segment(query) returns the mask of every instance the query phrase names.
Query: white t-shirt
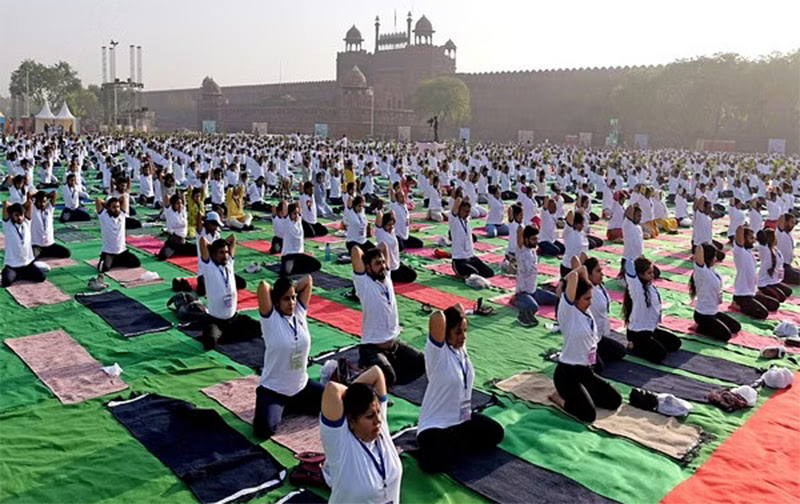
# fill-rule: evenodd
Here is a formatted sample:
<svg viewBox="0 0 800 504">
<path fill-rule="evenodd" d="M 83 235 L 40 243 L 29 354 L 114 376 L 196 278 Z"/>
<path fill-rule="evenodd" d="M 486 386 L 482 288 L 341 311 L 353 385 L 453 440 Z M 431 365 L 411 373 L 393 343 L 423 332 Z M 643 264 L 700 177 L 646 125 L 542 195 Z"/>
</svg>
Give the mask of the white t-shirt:
<svg viewBox="0 0 800 504">
<path fill-rule="evenodd" d="M 457 350 L 452 347 L 445 342 L 438 343 L 429 335 L 426 345 L 425 354 L 425 364 L 428 381 L 421 407 L 419 418 L 418 434 L 429 428 L 447 428 L 470 419 L 471 415 L 471 397 L 474 378 L 474 370 L 465 346 Z"/>
<path fill-rule="evenodd" d="M 233 317 L 236 312 L 238 297 L 235 278 L 234 267 L 234 258 L 230 257 L 224 267 L 213 262 L 213 260 L 203 261 L 203 275 L 206 289 L 207 305 L 208 314 L 218 319 L 227 320 Z"/>
<path fill-rule="evenodd" d="M 399 247 L 396 235 L 392 233 L 388 233 L 382 228 L 376 227 L 376 236 L 378 243 L 385 243 L 388 250 L 390 261 L 390 267 L 391 271 L 395 271 L 399 268 L 400 264 Z"/>
<path fill-rule="evenodd" d="M 29 265 L 34 259 L 31 241 L 31 219 L 23 218 L 22 224 L 18 225 L 13 222 L 10 217 L 3 220 L 3 229 L 6 240 L 4 262 L 5 266 L 17 268 Z"/>
<path fill-rule="evenodd" d="M 290 317 L 282 315 L 274 306 L 268 314 L 260 316 L 262 334 L 265 344 L 265 351 L 263 369 L 259 385 L 277 393 L 287 396 L 293 396 L 303 390 L 308 382 L 307 363 L 311 343 L 310 334 L 306 319 L 307 309 L 299 299 L 296 304 L 294 315 Z"/>
<path fill-rule="evenodd" d="M 369 344 L 380 344 L 394 339 L 400 332 L 397 304 L 391 278 L 388 271 L 381 283 L 371 277 L 365 272 L 359 273 L 353 272 L 353 282 L 362 306 L 362 343 Z"/>
<path fill-rule="evenodd" d="M 62 187 L 62 195 L 64 200 L 65 208 L 72 210 L 77 209 L 80 205 L 80 189 L 76 186 L 71 187 L 65 183 Z"/>
<path fill-rule="evenodd" d="M 346 222 L 347 229 L 346 232 L 346 241 L 350 241 L 362 244 L 366 242 L 367 219 L 363 209 L 360 213 L 356 213 L 352 208 L 346 208 L 344 215 Z"/>
<path fill-rule="evenodd" d="M 409 238 L 409 229 L 408 224 L 409 212 L 407 207 L 397 202 L 392 202 L 392 208 L 395 218 L 395 235 L 405 240 Z"/>
<path fill-rule="evenodd" d="M 707 243 L 711 243 L 713 238 L 712 229 L 712 221 L 710 216 L 702 212 L 696 211 L 694 215 L 693 224 L 693 229 L 692 244 L 697 245 Z"/>
<path fill-rule="evenodd" d="M 758 252 L 760 263 L 758 274 L 758 280 L 757 284 L 759 288 L 770 286 L 781 282 L 783 278 L 783 259 L 781 253 L 777 248 L 774 252 L 775 258 L 775 267 L 771 276 L 769 272 L 773 265 L 772 255 L 769 247 L 762 245 L 758 245 Z"/>
<path fill-rule="evenodd" d="M 313 195 L 311 196 L 304 194 L 300 196 L 300 203 L 302 220 L 310 224 L 317 224 L 317 207 Z"/>
<path fill-rule="evenodd" d="M 50 202 L 45 202 L 45 209 L 39 210 L 34 204 L 32 208 L 31 231 L 32 245 L 43 247 L 49 246 L 54 243 L 53 223 L 53 217 L 54 209 Z"/>
<path fill-rule="evenodd" d="M 626 261 L 626 276 L 628 290 L 632 299 L 632 307 L 627 326 L 630 331 L 653 331 L 661 321 L 661 299 L 658 290 L 652 282 L 647 286 L 650 304 L 648 307 L 645 295 L 645 289 L 641 281 L 635 273 L 635 267 L 633 261 Z"/>
<path fill-rule="evenodd" d="M 382 420 L 378 438 L 370 443 L 365 443 L 356 438 L 350 429 L 345 417 L 333 420 L 320 416 L 320 437 L 326 457 L 323 473 L 326 482 L 332 489 L 328 504 L 351 504 L 355 503 L 372 504 L 400 503 L 400 489 L 403 470 L 401 461 L 391 438 L 388 426 L 386 398 L 381 399 L 381 414 Z M 382 459 L 386 478 L 380 474 L 378 468 Z"/>
<path fill-rule="evenodd" d="M 510 255 L 516 255 L 518 247 L 517 235 L 517 231 L 521 224 L 517 223 L 516 220 L 512 220 L 507 227 L 509 227 L 508 244 L 506 253 Z"/>
<path fill-rule="evenodd" d="M 178 236 L 184 238 L 187 236 L 187 215 L 185 207 L 179 212 L 174 211 L 170 205 L 164 212 L 167 227 L 170 233 Z"/>
<path fill-rule="evenodd" d="M 733 256 L 736 269 L 736 275 L 734 285 L 734 296 L 755 296 L 757 288 L 757 262 L 751 250 L 734 243 L 733 250 Z"/>
<path fill-rule="evenodd" d="M 639 257 L 643 254 L 643 235 L 641 227 L 625 216 L 622 223 L 623 235 L 623 257 L 629 262 L 631 262 Z"/>
<path fill-rule="evenodd" d="M 584 235 L 576 230 L 567 223 L 564 228 L 564 241 L 565 251 L 562 260 L 562 265 L 567 268 L 571 268 L 571 261 L 573 257 L 579 257 L 581 253 L 585 253 L 588 252 L 588 241 Z"/>
<path fill-rule="evenodd" d="M 448 224 L 452 241 L 452 259 L 468 259 L 474 256 L 474 252 L 472 240 L 472 236 L 470 228 L 469 217 L 462 219 L 458 215 L 451 213 Z"/>
<path fill-rule="evenodd" d="M 594 285 L 592 289 L 592 302 L 590 306 L 590 310 L 597 326 L 597 331 L 600 338 L 610 335 L 610 324 L 608 319 L 610 304 L 610 298 L 604 285 Z"/>
<path fill-rule="evenodd" d="M 515 292 L 519 293 L 523 292 L 531 294 L 535 293 L 537 289 L 538 263 L 538 257 L 534 249 L 524 246 L 518 249 L 516 256 L 517 264 L 517 271 Z"/>
<path fill-rule="evenodd" d="M 207 232 L 204 225 L 199 232 L 196 237 L 197 259 L 197 266 L 198 276 L 202 274 L 204 264 L 202 260 L 202 256 L 200 250 L 200 238 L 204 237 L 208 243 L 209 247 L 214 241 L 222 237 L 220 231 L 218 227 L 215 233 L 211 235 Z"/>
<path fill-rule="evenodd" d="M 557 318 L 561 331 L 564 336 L 564 344 L 558 362 L 571 365 L 589 366 L 595 364 L 597 353 L 597 346 L 600 339 L 591 311 L 583 312 L 573 303 L 569 301 L 566 295 L 562 293 L 562 298 L 558 307 Z"/>
<path fill-rule="evenodd" d="M 763 217 L 761 214 L 761 212 L 755 209 L 750 209 L 748 213 L 749 227 L 756 233 L 762 229 L 763 223 Z"/>
<path fill-rule="evenodd" d="M 783 264 L 792 264 L 794 257 L 794 243 L 791 234 L 779 229 L 777 232 L 777 249 L 780 251 L 783 258 Z"/>
<path fill-rule="evenodd" d="M 625 217 L 625 212 L 624 208 L 620 205 L 618 201 L 614 201 L 612 205 L 612 214 L 608 224 L 608 229 L 620 229 L 623 225 L 623 221 Z"/>
<path fill-rule="evenodd" d="M 487 220 L 487 224 L 502 224 L 503 218 L 504 206 L 502 201 L 498 199 L 493 195 L 488 195 L 489 208 Z"/>
<path fill-rule="evenodd" d="M 694 262 L 694 279 L 696 290 L 696 300 L 695 311 L 703 315 L 715 315 L 718 311 L 719 305 L 722 301 L 722 281 L 719 275 L 711 268 L 706 265 L 701 266 Z"/>
<path fill-rule="evenodd" d="M 273 221 L 274 232 L 283 239 L 283 245 L 281 251 L 281 256 L 299 253 L 304 253 L 304 234 L 301 220 L 292 221 L 290 217 L 288 216 L 282 218 L 276 217 Z"/>
<path fill-rule="evenodd" d="M 112 217 L 104 207 L 99 214 L 99 218 L 101 226 L 102 242 L 101 252 L 113 254 L 119 254 L 126 250 L 125 238 L 126 226 L 126 214 L 122 209 L 116 217 Z"/>
</svg>

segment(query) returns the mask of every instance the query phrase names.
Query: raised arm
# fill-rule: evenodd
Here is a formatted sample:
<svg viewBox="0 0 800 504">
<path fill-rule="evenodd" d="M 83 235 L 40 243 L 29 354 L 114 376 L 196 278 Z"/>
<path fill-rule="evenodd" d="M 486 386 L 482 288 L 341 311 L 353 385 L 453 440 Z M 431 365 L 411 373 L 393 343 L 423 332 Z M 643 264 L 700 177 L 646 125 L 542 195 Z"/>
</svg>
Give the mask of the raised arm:
<svg viewBox="0 0 800 504">
<path fill-rule="evenodd" d="M 57 192 L 55 191 L 51 191 L 48 195 L 51 201 L 51 205 L 54 207 L 55 207 L 57 199 Z"/>
<path fill-rule="evenodd" d="M 103 200 L 101 200 L 103 199 L 98 197 L 95 202 L 96 204 L 96 211 L 99 215 L 104 208 L 105 208 L 105 204 Z"/>
<path fill-rule="evenodd" d="M 127 194 L 122 194 L 119 200 L 120 202 L 121 211 L 125 214 L 127 215 L 129 212 L 129 198 L 128 200 Z"/>
<path fill-rule="evenodd" d="M 343 418 L 344 410 L 342 398 L 347 389 L 344 385 L 331 381 L 326 384 L 323 394 L 321 411 L 324 418 L 333 421 L 337 421 Z M 378 395 L 382 397 L 386 395 L 387 390 L 383 373 L 378 366 L 374 366 L 362 374 L 352 383 L 362 383 L 372 387 Z"/>
<path fill-rule="evenodd" d="M 737 227 L 735 237 L 735 243 L 740 246 L 744 246 L 744 239 L 745 229 L 746 229 L 744 225 L 741 225 Z"/>
<path fill-rule="evenodd" d="M 438 310 L 432 314 L 429 320 L 429 329 L 430 337 L 437 343 L 444 343 L 446 336 L 446 319 L 443 311 Z"/>
<path fill-rule="evenodd" d="M 273 307 L 271 297 L 271 286 L 264 280 L 260 280 L 257 290 L 257 294 L 259 310 L 260 314 L 265 317 L 270 313 Z"/>
<path fill-rule="evenodd" d="M 227 237 L 226 240 L 228 242 L 229 248 L 229 252 L 231 257 L 235 257 L 236 241 L 236 237 L 233 233 Z"/>
<path fill-rule="evenodd" d="M 580 266 L 579 268 L 575 269 L 568 274 L 565 279 L 566 281 L 566 289 L 565 293 L 567 300 L 571 303 L 575 303 L 576 299 L 575 298 L 577 289 L 578 281 L 581 276 L 585 276 L 586 272 L 585 266 Z"/>
<path fill-rule="evenodd" d="M 298 301 L 301 302 L 307 308 L 309 304 L 311 298 L 313 286 L 313 278 L 309 275 L 307 275 L 296 283 L 296 293 Z"/>
<path fill-rule="evenodd" d="M 702 244 L 698 244 L 695 248 L 694 257 L 695 262 L 698 266 L 702 267 L 705 265 L 704 260 L 704 248 Z"/>
<path fill-rule="evenodd" d="M 8 209 L 9 203 L 9 201 L 7 200 L 3 202 L 2 218 L 5 221 L 9 219 Z"/>
<path fill-rule="evenodd" d="M 383 212 L 379 210 L 379 211 L 376 212 L 375 223 L 376 227 L 378 228 L 382 228 L 383 222 Z"/>
<path fill-rule="evenodd" d="M 573 211 L 569 211 L 565 218 L 566 223 L 571 227 L 573 226 L 574 217 L 574 213 Z"/>
<path fill-rule="evenodd" d="M 208 262 L 209 258 L 209 252 L 208 247 L 210 245 L 205 237 L 199 237 L 200 256 L 203 262 Z"/>
<path fill-rule="evenodd" d="M 363 253 L 361 249 L 357 244 L 351 250 L 351 260 L 353 271 L 357 274 L 361 274 L 365 272 L 365 266 L 363 262 Z"/>
<path fill-rule="evenodd" d="M 517 245 L 520 249 L 524 247 L 524 226 L 518 226 L 516 239 L 517 241 Z"/>
</svg>

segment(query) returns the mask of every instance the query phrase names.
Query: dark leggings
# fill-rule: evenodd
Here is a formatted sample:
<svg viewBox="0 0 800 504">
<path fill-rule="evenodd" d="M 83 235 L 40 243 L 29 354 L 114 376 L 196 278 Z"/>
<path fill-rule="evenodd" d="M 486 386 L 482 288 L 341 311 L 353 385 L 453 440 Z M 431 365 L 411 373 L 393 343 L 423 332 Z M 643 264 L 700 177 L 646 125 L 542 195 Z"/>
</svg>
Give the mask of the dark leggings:
<svg viewBox="0 0 800 504">
<path fill-rule="evenodd" d="M 723 312 L 718 312 L 714 315 L 707 315 L 701 314 L 696 311 L 694 313 L 694 320 L 697 325 L 695 332 L 721 341 L 728 341 L 733 335 L 741 330 L 741 324 L 728 314 Z"/>
<path fill-rule="evenodd" d="M 2 287 L 7 287 L 13 284 L 15 281 L 22 280 L 38 283 L 45 281 L 46 277 L 45 273 L 41 270 L 32 261 L 30 264 L 20 267 L 15 267 L 5 266 L 2 271 Z"/>
<path fill-rule="evenodd" d="M 601 238 L 595 236 L 589 235 L 587 238 L 588 244 L 588 248 L 591 250 L 597 248 L 602 247 L 604 242 Z"/>
<path fill-rule="evenodd" d="M 235 313 L 234 316 L 226 320 L 216 318 L 208 314 L 203 322 L 203 332 L 200 340 L 206 350 L 210 350 L 216 347 L 217 344 L 244 341 L 261 337 L 261 327 L 258 321 L 246 315 Z"/>
<path fill-rule="evenodd" d="M 395 384 L 406 384 L 425 374 L 425 363 L 424 354 L 404 343 L 395 340 L 390 348 L 382 349 L 376 344 L 360 344 L 359 349 L 359 366 L 366 369 L 375 365 L 379 366 L 384 374 L 387 386 Z"/>
<path fill-rule="evenodd" d="M 770 312 L 776 312 L 779 308 L 780 302 L 774 298 L 758 292 L 753 296 L 733 296 L 733 300 L 738 306 L 741 312 L 751 317 L 759 320 L 763 320 L 767 318 Z"/>
<path fill-rule="evenodd" d="M 794 267 L 790 264 L 784 263 L 784 278 L 783 283 L 790 285 L 800 285 L 800 270 Z"/>
<path fill-rule="evenodd" d="M 424 246 L 423 242 L 419 238 L 409 235 L 408 239 L 404 239 L 398 236 L 395 238 L 397 238 L 399 250 L 402 251 L 407 248 L 415 249 L 416 248 L 423 248 Z"/>
<path fill-rule="evenodd" d="M 681 339 L 670 332 L 658 327 L 651 331 L 637 331 L 627 330 L 627 340 L 633 343 L 632 353 L 653 363 L 660 363 L 666 356 L 667 352 L 673 352 L 678 350 L 681 346 Z"/>
<path fill-rule="evenodd" d="M 315 258 L 302 253 L 296 253 L 294 254 L 288 254 L 281 257 L 281 267 L 279 272 L 280 276 L 285 276 L 301 274 L 309 274 L 321 270 L 321 263 Z"/>
<path fill-rule="evenodd" d="M 179 236 L 172 233 L 167 239 L 157 255 L 158 260 L 163 261 L 174 256 L 196 256 L 196 245 L 186 242 L 185 238 Z"/>
<path fill-rule="evenodd" d="M 786 301 L 786 299 L 792 295 L 792 289 L 786 285 L 782 283 L 778 283 L 765 287 L 759 288 L 760 293 L 773 298 L 782 303 Z"/>
<path fill-rule="evenodd" d="M 268 203 L 261 201 L 250 203 L 249 208 L 252 210 L 262 212 L 272 212 L 272 205 Z"/>
<path fill-rule="evenodd" d="M 274 236 L 271 242 L 270 253 L 271 254 L 280 254 L 283 244 L 283 240 L 282 238 L 278 236 Z"/>
<path fill-rule="evenodd" d="M 485 278 L 490 278 L 494 276 L 494 271 L 480 259 L 475 256 L 465 259 L 453 259 L 452 264 L 453 264 L 453 268 L 458 276 L 464 277 L 468 277 L 473 273 Z"/>
<path fill-rule="evenodd" d="M 203 275 L 199 275 L 197 283 L 197 288 L 196 292 L 198 296 L 202 297 L 206 295 L 206 290 Z M 246 288 L 246 280 L 242 277 L 236 274 L 234 275 L 237 290 L 240 290 Z"/>
<path fill-rule="evenodd" d="M 294 413 L 317 416 L 320 412 L 324 386 L 317 381 L 308 380 L 306 386 L 299 392 L 293 396 L 285 396 L 262 386 L 257 387 L 256 394 L 255 414 L 253 421 L 254 433 L 261 438 L 268 438 L 275 434 L 284 414 Z"/>
<path fill-rule="evenodd" d="M 590 423 L 594 422 L 596 418 L 596 407 L 612 410 L 616 410 L 622 404 L 622 397 L 609 383 L 600 377 L 588 366 L 573 365 L 558 363 L 554 375 L 555 388 L 565 403 L 564 407 L 565 411 L 583 422 Z"/>
<path fill-rule="evenodd" d="M 102 252 L 98 264 L 97 268 L 99 272 L 105 272 L 115 268 L 133 268 L 141 266 L 139 258 L 129 251 L 125 250 L 119 254 L 114 254 Z"/>
<path fill-rule="evenodd" d="M 67 258 L 71 256 L 70 250 L 64 246 L 55 243 L 48 246 L 42 246 L 34 245 L 32 246 L 34 255 L 37 258 Z"/>
<path fill-rule="evenodd" d="M 363 252 L 375 248 L 375 245 L 368 240 L 363 243 L 359 243 L 355 241 L 346 241 L 346 247 L 349 254 L 352 254 L 352 248 L 357 245 L 358 245 Z"/>
<path fill-rule="evenodd" d="M 496 421 L 480 413 L 473 413 L 470 419 L 459 424 L 444 428 L 430 428 L 418 433 L 417 442 L 419 447 L 418 460 L 422 470 L 429 473 L 443 472 L 447 471 L 452 463 L 470 455 L 489 451 L 497 446 L 502 440 L 504 436 L 503 427 Z"/>
<path fill-rule="evenodd" d="M 401 263 L 398 268 L 398 269 L 391 271 L 391 278 L 393 283 L 411 283 L 415 281 L 417 277 L 416 273 L 413 269 L 408 266 Z"/>
<path fill-rule="evenodd" d="M 565 247 L 564 244 L 558 241 L 552 242 L 539 242 L 538 247 L 538 252 L 539 256 L 554 256 L 563 255 L 565 251 Z"/>
<path fill-rule="evenodd" d="M 606 363 L 621 360 L 627 355 L 626 347 L 618 341 L 612 338 L 603 336 L 598 343 L 596 363 L 595 364 L 595 371 L 598 373 L 602 373 Z"/>
<path fill-rule="evenodd" d="M 69 209 L 65 208 L 59 217 L 59 221 L 63 223 L 69 222 L 73 222 L 90 221 L 91 217 L 89 213 L 82 209 L 83 208 Z"/>
<path fill-rule="evenodd" d="M 517 199 L 517 193 L 513 191 L 503 191 L 501 194 L 501 199 L 504 200 L 512 200 Z"/>
<path fill-rule="evenodd" d="M 328 234 L 328 228 L 319 222 L 315 223 L 309 223 L 305 221 L 302 221 L 302 226 L 304 233 L 305 238 L 309 238 L 325 236 Z"/>
<path fill-rule="evenodd" d="M 142 228 L 142 226 L 141 222 L 137 219 L 129 217 L 126 217 L 126 229 L 130 230 L 133 229 L 138 229 Z"/>
</svg>

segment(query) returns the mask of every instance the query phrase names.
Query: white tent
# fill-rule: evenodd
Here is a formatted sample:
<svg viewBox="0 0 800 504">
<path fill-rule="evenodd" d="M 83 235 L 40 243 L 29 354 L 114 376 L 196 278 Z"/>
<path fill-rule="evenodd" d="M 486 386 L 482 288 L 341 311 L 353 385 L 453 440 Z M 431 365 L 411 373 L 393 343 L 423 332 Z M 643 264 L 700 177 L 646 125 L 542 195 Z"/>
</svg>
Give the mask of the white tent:
<svg viewBox="0 0 800 504">
<path fill-rule="evenodd" d="M 56 116 L 53 114 L 47 101 L 45 100 L 44 104 L 39 112 L 34 116 L 35 122 L 35 133 L 41 133 L 45 131 L 45 126 L 48 125 L 53 126 L 56 122 Z"/>
<path fill-rule="evenodd" d="M 75 118 L 69 109 L 66 101 L 64 101 L 60 110 L 55 117 L 56 119 L 65 120 L 74 120 Z"/>
<path fill-rule="evenodd" d="M 46 99 L 42 108 L 35 116 L 36 119 L 41 119 L 46 120 L 51 119 L 55 119 L 56 117 L 52 112 L 49 105 Z"/>
</svg>

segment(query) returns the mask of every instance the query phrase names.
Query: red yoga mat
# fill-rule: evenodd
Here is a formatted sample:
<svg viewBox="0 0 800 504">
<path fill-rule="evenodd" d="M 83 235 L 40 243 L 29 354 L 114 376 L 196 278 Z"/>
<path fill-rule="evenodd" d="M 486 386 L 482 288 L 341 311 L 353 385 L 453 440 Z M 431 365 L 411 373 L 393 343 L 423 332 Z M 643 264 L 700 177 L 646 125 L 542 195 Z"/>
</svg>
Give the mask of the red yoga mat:
<svg viewBox="0 0 800 504">
<path fill-rule="evenodd" d="M 328 299 L 317 296 L 312 294 L 308 309 L 308 316 L 314 319 L 328 324 L 350 334 L 361 338 L 362 334 L 362 312 Z"/>
<path fill-rule="evenodd" d="M 784 309 L 780 309 L 776 312 L 770 312 L 768 316 L 768 320 L 772 320 L 780 322 L 787 321 L 800 326 L 800 312 L 795 312 L 790 310 Z M 742 313 L 736 309 L 731 305 L 724 306 L 726 312 L 733 313 Z"/>
<path fill-rule="evenodd" d="M 797 415 L 797 406 L 800 402 L 800 373 L 795 373 L 795 386 L 777 392 L 764 403 L 748 420 L 720 445 L 707 461 L 690 477 L 676 487 L 662 499 L 662 504 L 692 504 L 700 502 L 708 504 L 747 504 L 757 502 L 780 504 L 800 502 L 800 479 L 796 476 L 800 465 L 800 422 Z"/>
<path fill-rule="evenodd" d="M 238 311 L 258 308 L 258 299 L 256 293 L 245 289 L 241 289 L 237 291 L 237 309 Z M 197 289 L 197 277 L 186 277 L 185 279 L 190 285 L 195 292 Z"/>
<path fill-rule="evenodd" d="M 324 236 L 308 238 L 308 240 L 319 243 L 323 243 L 327 244 L 332 243 L 339 243 L 345 240 L 342 238 L 331 235 L 326 235 Z"/>
<path fill-rule="evenodd" d="M 475 300 L 448 293 L 443 291 L 414 282 L 415 283 L 395 284 L 395 294 L 427 304 L 442 310 L 454 305 L 460 303 L 464 309 L 474 308 Z"/>
<path fill-rule="evenodd" d="M 516 278 L 512 276 L 506 275 L 496 275 L 492 277 L 487 279 L 490 284 L 495 287 L 503 289 L 508 289 L 512 290 L 516 288 Z"/>
<path fill-rule="evenodd" d="M 749 348 L 760 349 L 769 346 L 780 345 L 782 342 L 778 338 L 759 335 L 745 330 L 741 330 L 730 339 L 727 343 Z M 667 315 L 662 315 L 662 325 L 667 328 L 676 331 L 691 334 L 695 334 L 696 325 L 694 321 L 673 316 Z M 796 347 L 786 347 L 788 353 L 800 353 L 800 348 Z"/>
<path fill-rule="evenodd" d="M 271 249 L 271 242 L 267 240 L 251 240 L 249 241 L 243 241 L 238 243 L 238 245 L 255 250 L 269 254 Z"/>
<path fill-rule="evenodd" d="M 432 258 L 430 259 L 436 258 L 435 253 L 436 249 L 432 248 L 408 248 L 403 250 L 404 253 L 406 253 L 425 258 Z"/>
<path fill-rule="evenodd" d="M 548 264 L 539 263 L 537 267 L 538 273 L 556 277 L 560 278 L 561 274 L 560 273 L 560 266 L 556 266 Z"/>
<path fill-rule="evenodd" d="M 485 242 L 476 242 L 472 244 L 474 249 L 480 251 L 492 251 L 496 250 L 502 246 Z"/>
<path fill-rule="evenodd" d="M 489 264 L 500 264 L 505 258 L 504 254 L 487 253 L 476 256 L 483 261 Z"/>
<path fill-rule="evenodd" d="M 155 236 L 145 235 L 134 236 L 132 235 L 128 235 L 125 240 L 128 244 L 137 248 L 155 255 L 160 251 L 163 245 L 163 242 Z"/>
<path fill-rule="evenodd" d="M 167 262 L 175 265 L 192 272 L 197 273 L 197 262 L 198 258 L 195 256 L 178 256 L 168 259 Z"/>
</svg>

